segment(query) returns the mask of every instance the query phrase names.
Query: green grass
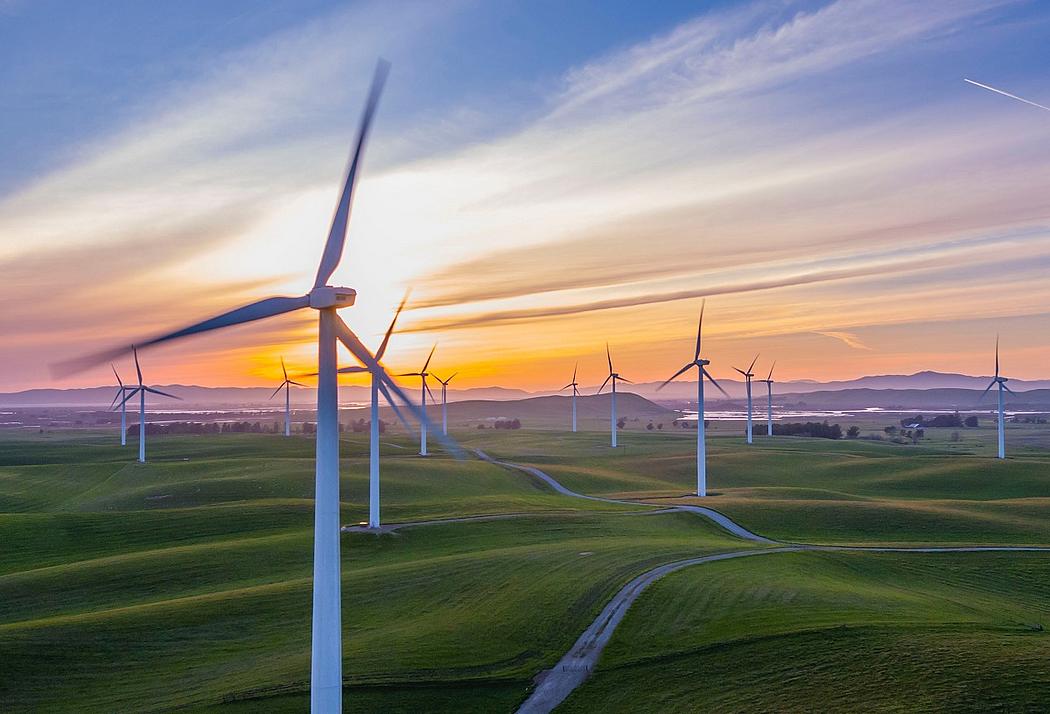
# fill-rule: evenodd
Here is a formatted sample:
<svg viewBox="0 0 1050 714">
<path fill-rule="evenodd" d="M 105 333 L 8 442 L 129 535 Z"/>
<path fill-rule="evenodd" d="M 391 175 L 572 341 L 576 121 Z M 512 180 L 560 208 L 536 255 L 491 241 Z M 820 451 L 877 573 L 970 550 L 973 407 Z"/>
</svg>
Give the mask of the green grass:
<svg viewBox="0 0 1050 714">
<path fill-rule="evenodd" d="M 614 636 L 595 675 L 558 710 L 567 712 L 604 711 L 1037 711 L 1050 701 L 1050 673 L 1044 664 L 1050 653 L 1050 635 L 1040 628 L 1050 625 L 1050 557 L 1040 554 L 967 554 L 933 555 L 789 553 L 707 564 L 672 574 L 643 594 Z"/>
</svg>

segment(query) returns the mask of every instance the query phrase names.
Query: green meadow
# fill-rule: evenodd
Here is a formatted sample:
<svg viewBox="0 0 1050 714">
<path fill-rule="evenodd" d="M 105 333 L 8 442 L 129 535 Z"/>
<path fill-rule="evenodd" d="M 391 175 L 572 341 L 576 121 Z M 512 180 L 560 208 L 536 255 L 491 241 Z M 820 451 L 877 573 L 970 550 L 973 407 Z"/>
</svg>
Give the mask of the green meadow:
<svg viewBox="0 0 1050 714">
<path fill-rule="evenodd" d="M 134 463 L 135 444 L 121 450 L 111 432 L 0 435 L 0 711 L 304 711 L 308 702 L 314 442 L 254 433 L 152 438 L 148 465 Z M 470 430 L 456 434 L 465 447 L 542 469 L 577 491 L 645 501 L 633 506 L 561 497 L 535 478 L 473 458 L 417 457 L 415 439 L 397 432 L 383 436 L 382 516 L 387 523 L 483 516 L 501 517 L 408 528 L 381 535 L 351 532 L 343 535 L 343 629 L 346 706 L 349 711 L 512 711 L 526 698 L 534 676 L 557 662 L 614 593 L 633 577 L 659 564 L 703 554 L 755 548 L 695 515 L 655 507 L 696 502 L 693 434 L 628 429 L 617 452 L 608 449 L 608 432 Z M 1050 554 L 1000 553 L 940 555 L 808 552 L 767 554 L 687 568 L 657 582 L 631 609 L 589 681 L 562 706 L 563 711 L 839 709 L 1031 710 L 1050 698 L 1047 669 Z M 708 504 L 767 537 L 815 543 L 1050 544 L 1050 452 L 1036 445 L 1001 464 L 987 458 L 981 447 L 761 438 L 748 449 L 736 435 L 711 438 Z M 342 443 L 342 522 L 354 525 L 367 517 L 367 445 L 364 434 L 345 434 Z"/>
</svg>

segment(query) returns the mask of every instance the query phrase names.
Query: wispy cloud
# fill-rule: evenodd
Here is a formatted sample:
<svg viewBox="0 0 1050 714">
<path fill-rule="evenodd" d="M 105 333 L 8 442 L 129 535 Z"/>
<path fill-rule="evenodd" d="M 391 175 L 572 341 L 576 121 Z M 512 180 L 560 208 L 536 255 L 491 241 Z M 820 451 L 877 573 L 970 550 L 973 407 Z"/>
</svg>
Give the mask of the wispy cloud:
<svg viewBox="0 0 1050 714">
<path fill-rule="evenodd" d="M 817 331 L 816 334 L 822 335 L 842 342 L 851 348 L 861 350 L 872 350 L 872 348 L 863 343 L 854 333 L 833 331 Z"/>
</svg>

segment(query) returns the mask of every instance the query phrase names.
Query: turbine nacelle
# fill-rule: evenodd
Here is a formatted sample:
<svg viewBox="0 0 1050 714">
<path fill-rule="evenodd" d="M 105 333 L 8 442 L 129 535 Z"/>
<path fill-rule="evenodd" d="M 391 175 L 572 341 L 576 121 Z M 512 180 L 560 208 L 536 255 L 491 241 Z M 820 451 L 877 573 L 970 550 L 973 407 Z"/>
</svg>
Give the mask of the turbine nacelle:
<svg viewBox="0 0 1050 714">
<path fill-rule="evenodd" d="M 351 306 L 355 304 L 357 292 L 351 288 L 343 287 L 321 286 L 312 289 L 308 295 L 309 299 L 309 306 L 314 309 L 342 308 Z"/>
</svg>

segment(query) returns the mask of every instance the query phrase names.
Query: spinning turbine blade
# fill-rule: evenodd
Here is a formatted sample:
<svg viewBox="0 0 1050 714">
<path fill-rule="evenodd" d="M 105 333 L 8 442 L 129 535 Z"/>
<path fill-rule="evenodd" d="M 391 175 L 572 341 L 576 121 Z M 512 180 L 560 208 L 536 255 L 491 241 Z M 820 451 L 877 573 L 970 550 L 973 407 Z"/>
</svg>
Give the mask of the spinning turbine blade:
<svg viewBox="0 0 1050 714">
<path fill-rule="evenodd" d="M 662 383 L 656 390 L 659 391 L 671 382 L 694 366 L 695 366 L 695 363 L 690 363 L 686 365 L 673 375 Z"/>
<path fill-rule="evenodd" d="M 288 379 L 288 384 L 301 387 L 306 387 L 308 386 L 295 381 L 289 380 Z"/>
<path fill-rule="evenodd" d="M 776 362 L 774 359 L 773 365 L 772 363 L 766 382 L 767 381 L 772 381 L 771 378 Z"/>
<path fill-rule="evenodd" d="M 993 379 L 992 381 L 981 394 L 976 402 L 978 405 L 981 401 L 991 388 L 997 384 L 997 380 Z"/>
<path fill-rule="evenodd" d="M 121 405 L 125 404 L 133 397 L 138 393 L 140 388 L 136 387 L 137 388 L 132 388 L 128 389 L 128 393 L 120 403 Z"/>
<path fill-rule="evenodd" d="M 694 361 L 699 359 L 701 350 L 702 334 L 702 323 L 705 305 L 706 305 L 706 300 L 702 300 L 698 323 L 698 327 L 696 344 L 694 357 Z"/>
<path fill-rule="evenodd" d="M 432 401 L 436 403 L 436 399 L 433 394 L 428 384 L 424 381 L 423 385 L 424 385 L 425 388 L 427 393 Z"/>
<path fill-rule="evenodd" d="M 598 391 L 597 389 L 596 394 L 600 394 L 603 390 L 609 381 L 612 377 L 611 373 L 602 384 Z"/>
<path fill-rule="evenodd" d="M 340 262 L 344 251 L 347 230 L 357 175 L 373 117 L 391 65 L 383 59 L 377 63 L 372 84 L 361 120 L 356 143 L 350 162 L 342 192 L 333 219 L 313 287 L 325 286 Z"/>
<path fill-rule="evenodd" d="M 380 381 L 377 385 L 379 390 L 383 395 L 397 418 L 407 431 L 411 432 L 413 429 L 406 420 L 398 406 L 383 382 Z"/>
<path fill-rule="evenodd" d="M 1017 394 L 1012 389 L 1007 386 L 1004 381 L 1002 385 L 1004 389 L 1008 392 L 1012 394 Z"/>
<path fill-rule="evenodd" d="M 752 362 L 747 371 L 750 375 L 756 362 L 760 355 L 756 355 L 756 356 Z"/>
<path fill-rule="evenodd" d="M 123 383 L 116 370 L 114 365 L 111 364 L 111 367 L 120 387 L 123 388 Z"/>
<path fill-rule="evenodd" d="M 576 383 L 578 367 L 578 361 L 574 367 L 574 371 L 572 379 L 571 384 L 575 384 Z"/>
<path fill-rule="evenodd" d="M 606 346 L 607 348 L 607 356 L 610 375 L 613 371 L 613 366 L 611 358 L 611 354 L 608 342 Z"/>
<path fill-rule="evenodd" d="M 747 373 L 739 368 L 734 367 L 732 368 L 746 378 L 747 377 Z"/>
<path fill-rule="evenodd" d="M 132 349 L 134 357 L 134 362 L 136 369 L 138 379 L 138 383 L 140 390 L 143 386 L 143 379 L 141 370 L 139 362 L 137 355 L 137 348 L 133 345 Z"/>
<path fill-rule="evenodd" d="M 146 392 L 155 394 L 179 400 L 183 398 L 162 391 L 154 388 L 146 387 L 141 388 Z"/>
<path fill-rule="evenodd" d="M 281 390 L 285 388 L 287 382 L 285 382 L 274 391 L 271 395 L 270 399 L 272 400 Z"/>
<path fill-rule="evenodd" d="M 617 380 L 620 381 L 633 384 L 633 382 L 625 377 L 619 376 L 618 375 Z"/>
<path fill-rule="evenodd" d="M 382 360 L 384 354 L 388 344 L 389 340 L 394 329 L 398 318 L 404 307 L 407 301 L 409 294 L 407 291 L 398 307 L 381 344 L 375 356 L 377 362 Z"/>
<path fill-rule="evenodd" d="M 710 374 L 706 369 L 702 368 L 702 374 L 701 378 L 705 375 L 709 380 L 722 394 L 728 398 L 732 398 L 730 396 Z"/>
<path fill-rule="evenodd" d="M 282 356 L 281 358 L 281 362 L 282 370 L 285 382 L 289 381 L 288 380 L 288 375 L 283 358 Z"/>
<path fill-rule="evenodd" d="M 347 367 L 336 370 L 341 374 L 353 374 L 364 373 L 369 371 L 367 367 L 359 366 L 350 366 L 352 367 Z M 298 385 L 301 386 L 306 386 L 304 385 Z"/>
<path fill-rule="evenodd" d="M 436 343 L 432 348 L 425 363 L 423 368 L 421 369 L 420 374 L 421 375 L 426 372 L 435 350 L 436 350 Z"/>
<path fill-rule="evenodd" d="M 995 355 L 995 377 L 999 377 L 999 338 L 998 334 L 996 338 Z"/>
</svg>

